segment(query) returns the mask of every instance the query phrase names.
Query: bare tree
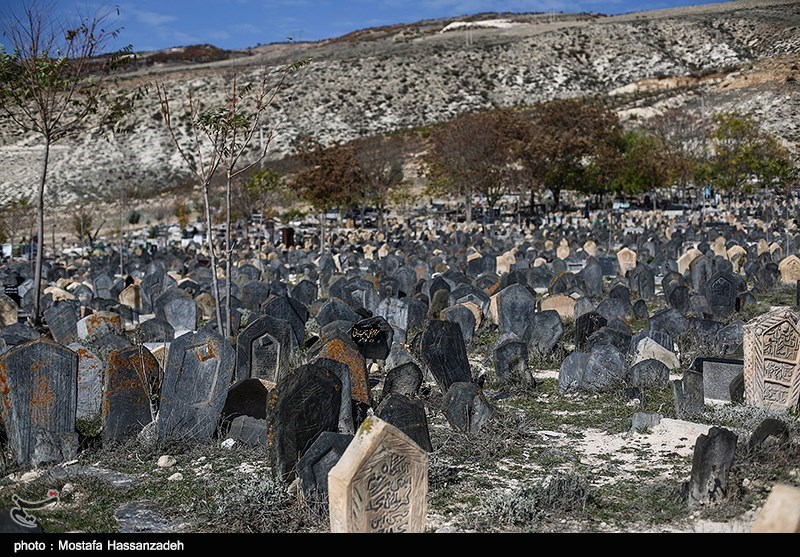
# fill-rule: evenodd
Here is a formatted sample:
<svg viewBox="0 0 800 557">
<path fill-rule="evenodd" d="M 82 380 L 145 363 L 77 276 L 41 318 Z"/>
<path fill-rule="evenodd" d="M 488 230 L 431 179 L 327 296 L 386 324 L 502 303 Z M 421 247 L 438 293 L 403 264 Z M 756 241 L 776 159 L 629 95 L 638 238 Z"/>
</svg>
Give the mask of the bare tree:
<svg viewBox="0 0 800 557">
<path fill-rule="evenodd" d="M 92 127 L 99 127 L 118 117 L 132 106 L 133 98 L 120 89 L 112 90 L 109 83 L 113 70 L 128 59 L 131 51 L 130 46 L 110 53 L 105 52 L 109 42 L 118 36 L 118 30 L 106 27 L 114 11 L 101 10 L 92 15 L 78 14 L 77 20 L 57 15 L 52 9 L 33 2 L 24 4 L 19 12 L 9 14 L 2 22 L 3 33 L 13 52 L 0 51 L 0 115 L 14 124 L 23 132 L 37 135 L 44 141 L 37 195 L 37 248 L 34 273 L 32 325 L 41 326 L 40 296 L 44 245 L 44 195 L 47 182 L 51 144 Z"/>
</svg>

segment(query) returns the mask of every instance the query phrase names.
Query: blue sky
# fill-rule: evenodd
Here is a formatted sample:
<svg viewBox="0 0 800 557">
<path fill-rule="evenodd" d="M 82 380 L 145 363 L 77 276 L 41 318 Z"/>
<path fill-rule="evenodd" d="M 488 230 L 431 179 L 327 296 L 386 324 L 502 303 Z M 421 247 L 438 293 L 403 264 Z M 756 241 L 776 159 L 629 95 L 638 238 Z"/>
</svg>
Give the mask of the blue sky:
<svg viewBox="0 0 800 557">
<path fill-rule="evenodd" d="M 121 30 L 118 47 L 130 44 L 136 51 L 161 49 L 173 46 L 208 43 L 227 49 L 244 48 L 261 44 L 286 41 L 289 36 L 295 41 L 311 41 L 336 37 L 358 29 L 442 17 L 454 17 L 488 11 L 527 12 L 587 12 L 611 14 L 711 3 L 711 0 L 419 0 L 146 0 L 113 1 L 97 4 L 90 0 L 48 0 L 58 12 L 70 15 L 80 10 L 82 14 L 96 6 L 119 7 L 119 15 L 114 22 Z M 9 8 L 14 9 L 31 0 L 0 0 L 0 15 Z"/>
</svg>

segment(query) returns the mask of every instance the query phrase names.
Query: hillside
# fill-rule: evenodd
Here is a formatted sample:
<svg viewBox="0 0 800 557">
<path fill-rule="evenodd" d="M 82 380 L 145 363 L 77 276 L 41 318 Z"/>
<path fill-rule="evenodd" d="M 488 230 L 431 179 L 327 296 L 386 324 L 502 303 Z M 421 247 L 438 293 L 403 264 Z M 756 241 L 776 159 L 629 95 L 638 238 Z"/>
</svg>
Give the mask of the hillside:
<svg viewBox="0 0 800 557">
<path fill-rule="evenodd" d="M 307 133 L 328 144 L 446 121 L 464 111 L 525 105 L 548 99 L 612 93 L 622 118 L 648 118 L 665 109 L 684 106 L 700 111 L 701 97 L 707 114 L 722 110 L 752 114 L 764 120 L 764 127 L 793 145 L 800 141 L 800 113 L 800 3 L 786 0 L 738 1 L 609 17 L 593 14 L 482 14 L 457 20 L 434 20 L 359 31 L 326 42 L 274 44 L 228 53 L 207 45 L 190 49 L 191 56 L 181 56 L 182 49 L 142 54 L 140 65 L 121 79 L 127 86 L 163 82 L 177 99 L 188 89 L 209 104 L 218 102 L 233 69 L 249 75 L 263 67 L 277 71 L 287 63 L 310 58 L 309 66 L 291 76 L 268 119 L 277 133 L 270 147 L 273 159 L 291 152 L 292 139 Z M 172 189 L 188 181 L 161 119 L 153 86 L 149 93 L 135 111 L 131 133 L 108 140 L 90 134 L 55 145 L 51 163 L 52 180 L 60 204 L 115 197 L 120 183 L 146 194 Z M 23 137 L 7 126 L 0 128 L 0 203 L 34 191 L 40 153 L 35 138 Z"/>
</svg>

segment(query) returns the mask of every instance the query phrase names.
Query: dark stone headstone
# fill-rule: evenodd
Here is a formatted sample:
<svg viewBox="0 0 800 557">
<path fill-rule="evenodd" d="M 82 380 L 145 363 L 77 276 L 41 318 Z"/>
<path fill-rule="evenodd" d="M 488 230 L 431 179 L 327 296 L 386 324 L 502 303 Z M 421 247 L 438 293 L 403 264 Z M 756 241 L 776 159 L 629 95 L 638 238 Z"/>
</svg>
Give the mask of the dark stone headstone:
<svg viewBox="0 0 800 557">
<path fill-rule="evenodd" d="M 493 410 L 484 395 L 482 390 L 477 384 L 470 382 L 454 382 L 447 391 L 442 402 L 444 414 L 451 426 L 458 431 L 468 434 L 476 434 L 492 418 Z"/>
<path fill-rule="evenodd" d="M 722 356 L 735 354 L 743 344 L 744 336 L 744 323 L 741 321 L 735 321 L 719 329 L 714 340 L 714 347 L 717 353 Z"/>
<path fill-rule="evenodd" d="M 251 447 L 260 447 L 267 448 L 269 439 L 269 427 L 267 419 L 257 419 L 250 416 L 243 415 L 235 418 L 231 421 L 227 432 L 226 437 L 237 441 Z"/>
<path fill-rule="evenodd" d="M 258 312 L 263 302 L 267 300 L 270 294 L 270 287 L 266 284 L 257 280 L 252 280 L 240 286 L 239 296 L 242 306 L 252 312 Z"/>
<path fill-rule="evenodd" d="M 411 397 L 416 396 L 423 382 L 424 377 L 422 372 L 418 365 L 411 361 L 408 361 L 388 371 L 384 380 L 383 393 L 384 398 L 388 393 L 398 393 Z"/>
<path fill-rule="evenodd" d="M 711 313 L 716 317 L 726 317 L 735 311 L 738 292 L 737 291 L 736 279 L 731 273 L 723 272 L 718 272 L 712 276 L 704 286 L 703 291 L 710 307 Z"/>
<path fill-rule="evenodd" d="M 704 397 L 710 399 L 725 401 L 731 401 L 730 394 L 730 386 L 735 377 L 743 372 L 744 360 L 712 358 L 696 358 L 692 364 L 691 369 L 702 374 L 703 376 Z"/>
<path fill-rule="evenodd" d="M 631 384 L 637 387 L 644 388 L 654 387 L 657 388 L 662 388 L 669 385 L 669 369 L 665 364 L 658 360 L 650 358 L 640 361 L 630 367 L 631 379 Z"/>
<path fill-rule="evenodd" d="M 627 354 L 629 350 L 632 336 L 628 333 L 608 326 L 605 326 L 593 333 L 586 341 L 584 350 L 591 351 L 598 347 L 607 346 L 613 347 L 623 355 Z"/>
<path fill-rule="evenodd" d="M 730 470 L 733 464 L 737 442 L 737 435 L 729 430 L 715 426 L 710 429 L 707 435 L 700 435 L 695 444 L 690 480 L 685 484 L 688 506 L 691 507 L 720 501 L 726 498 L 729 492 L 728 481 Z"/>
<path fill-rule="evenodd" d="M 3 409 L 2 418 L 16 464 L 25 467 L 69 460 L 76 456 L 78 449 L 78 436 L 75 430 L 76 422 L 78 357 L 73 351 L 51 340 L 43 339 L 28 342 L 10 349 L 0 357 L 0 380 Z"/>
<path fill-rule="evenodd" d="M 472 311 L 463 305 L 458 304 L 445 308 L 442 312 L 442 318 L 447 321 L 457 323 L 460 327 L 465 344 L 469 344 L 473 337 L 476 326 L 476 318 Z"/>
<path fill-rule="evenodd" d="M 255 378 L 248 378 L 234 384 L 228 390 L 221 415 L 219 428 L 224 435 L 234 418 L 241 416 L 248 416 L 260 420 L 268 420 L 268 412 L 269 398 L 271 391 L 275 388 L 274 384 Z"/>
<path fill-rule="evenodd" d="M 649 311 L 646 303 L 642 298 L 633 303 L 632 310 L 633 316 L 638 320 L 648 320 L 649 316 Z"/>
<path fill-rule="evenodd" d="M 62 345 L 66 346 L 78 340 L 77 331 L 77 323 L 79 319 L 80 311 L 80 306 L 78 302 L 74 300 L 63 300 L 55 302 L 44 311 L 44 317 L 54 340 Z"/>
<path fill-rule="evenodd" d="M 405 342 L 412 337 L 408 332 L 416 332 L 416 330 L 422 328 L 426 319 L 427 306 L 422 302 L 413 298 L 388 298 L 380 302 L 376 311 L 376 315 L 383 317 L 392 326 L 395 331 L 395 342 Z"/>
<path fill-rule="evenodd" d="M 736 403 L 740 403 L 744 402 L 745 392 L 745 388 L 744 373 L 742 372 L 733 377 L 729 385 L 729 393 L 731 402 Z"/>
<path fill-rule="evenodd" d="M 375 412 L 378 417 L 398 428 L 427 452 L 431 452 L 433 448 L 430 439 L 424 405 L 420 401 L 412 399 L 403 394 L 393 392 L 383 397 Z"/>
<path fill-rule="evenodd" d="M 781 448 L 788 448 L 790 441 L 790 431 L 788 425 L 784 422 L 775 418 L 766 418 L 760 422 L 748 440 L 747 450 L 750 455 L 754 454 L 764 447 L 769 438 L 774 437 Z"/>
<path fill-rule="evenodd" d="M 105 364 L 100 358 L 84 346 L 78 343 L 71 343 L 67 347 L 78 355 L 78 366 L 77 405 L 76 418 L 92 420 L 101 415 Z"/>
<path fill-rule="evenodd" d="M 340 413 L 342 384 L 336 374 L 318 364 L 312 363 L 301 366 L 286 376 L 278 388 L 277 398 L 273 414 L 271 427 L 273 455 L 276 463 L 275 473 L 284 481 L 290 479 L 298 461 L 309 448 L 317 436 L 324 431 L 337 432 Z"/>
<path fill-rule="evenodd" d="M 522 338 L 536 307 L 536 299 L 527 288 L 520 284 L 514 284 L 498 292 L 494 297 L 492 303 L 496 304 L 497 320 L 499 328 L 501 334 L 512 333 Z"/>
<path fill-rule="evenodd" d="M 243 331 L 238 334 L 236 341 L 236 381 L 241 381 L 248 378 L 260 378 L 277 384 L 284 375 L 289 373 L 289 366 L 292 355 L 291 338 L 291 329 L 287 321 L 273 317 L 265 316 L 257 319 L 248 325 Z"/>
<path fill-rule="evenodd" d="M 702 374 L 689 370 L 684 372 L 682 379 L 677 379 L 672 381 L 676 414 L 679 419 L 690 419 L 695 416 L 702 413 L 705 409 L 705 400 Z"/>
<path fill-rule="evenodd" d="M 444 321 L 430 321 L 415 341 L 415 348 L 421 362 L 432 375 L 442 392 L 446 393 L 453 382 L 472 382 L 472 376 L 465 345 L 460 328 L 457 324 Z"/>
<path fill-rule="evenodd" d="M 359 352 L 367 359 L 378 360 L 384 360 L 388 357 L 391 346 L 393 342 L 394 331 L 388 322 L 383 317 L 377 316 L 362 320 L 354 324 L 350 330 L 350 336 L 358 348 Z"/>
<path fill-rule="evenodd" d="M 171 343 L 165 368 L 160 400 L 158 435 L 159 442 L 167 439 L 186 440 L 203 440 L 210 439 L 216 428 L 233 375 L 236 354 L 234 349 L 224 339 L 214 332 L 205 330 L 195 333 L 186 333 Z"/>
<path fill-rule="evenodd" d="M 152 301 L 155 315 L 168 323 L 177 331 L 195 331 L 197 324 L 197 307 L 192 297 L 184 290 L 177 287 L 172 287 L 162 292 L 157 298 Z"/>
<path fill-rule="evenodd" d="M 323 304 L 315 318 L 318 325 L 322 327 L 335 321 L 346 321 L 355 323 L 361 320 L 361 316 L 353 309 L 348 305 L 339 299 L 333 298 Z"/>
<path fill-rule="evenodd" d="M 175 330 L 172 325 L 161 319 L 157 318 L 153 318 L 141 323 L 139 327 L 140 340 L 144 343 L 168 343 L 175 339 Z"/>
<path fill-rule="evenodd" d="M 523 339 L 527 342 L 528 354 L 542 357 L 549 355 L 563 336 L 564 328 L 560 316 L 556 310 L 547 310 L 536 312 L 531 316 L 531 320 L 523 335 Z"/>
<path fill-rule="evenodd" d="M 17 323 L 2 328 L 0 331 L 0 336 L 5 342 L 8 347 L 17 346 L 39 338 L 40 336 L 38 332 L 24 323 Z"/>
<path fill-rule="evenodd" d="M 158 393 L 161 372 L 159 364 L 153 355 L 141 346 L 133 346 L 120 350 L 110 352 L 105 374 L 102 412 L 102 441 L 104 446 L 110 446 L 129 437 L 136 436 L 153 418 L 151 412 L 151 396 Z"/>
<path fill-rule="evenodd" d="M 323 431 L 317 437 L 308 449 L 303 454 L 297 462 L 296 470 L 301 483 L 301 488 L 306 501 L 318 503 L 328 503 L 328 474 L 344 453 L 354 435 L 349 435 Z"/>
<path fill-rule="evenodd" d="M 650 330 L 663 331 L 675 337 L 687 332 L 690 328 L 690 321 L 675 308 L 671 308 L 658 311 L 651 316 L 649 322 L 649 326 Z"/>
<path fill-rule="evenodd" d="M 303 279 L 290 290 L 290 297 L 305 305 L 306 307 L 310 306 L 313 301 L 317 299 L 318 295 L 318 289 L 317 285 L 307 279 Z"/>
<path fill-rule="evenodd" d="M 338 429 L 338 433 L 347 434 L 353 434 L 363 420 L 362 409 L 366 405 L 365 403 L 353 398 L 352 378 L 350 369 L 345 363 L 329 358 L 321 357 L 313 360 L 313 363 L 334 373 L 341 383 L 341 399 Z"/>
<path fill-rule="evenodd" d="M 655 274 L 651 268 L 644 264 L 640 263 L 630 272 L 629 282 L 631 291 L 642 301 L 649 301 L 655 299 Z"/>
<path fill-rule="evenodd" d="M 308 312 L 303 304 L 287 296 L 280 296 L 276 297 L 272 297 L 262 305 L 262 314 L 284 320 L 288 322 L 292 330 L 293 336 L 293 349 L 303 345 L 305 337 L 305 328 L 308 317 Z"/>
<path fill-rule="evenodd" d="M 598 313 L 594 312 L 588 312 L 577 317 L 575 324 L 575 341 L 577 350 L 584 350 L 588 339 L 592 334 L 607 325 L 607 319 Z"/>
<path fill-rule="evenodd" d="M 530 385 L 534 382 L 532 374 L 528 369 L 528 348 L 527 343 L 512 334 L 508 334 L 501 337 L 494 348 L 493 353 L 493 361 L 497 379 L 502 384 Z"/>
</svg>

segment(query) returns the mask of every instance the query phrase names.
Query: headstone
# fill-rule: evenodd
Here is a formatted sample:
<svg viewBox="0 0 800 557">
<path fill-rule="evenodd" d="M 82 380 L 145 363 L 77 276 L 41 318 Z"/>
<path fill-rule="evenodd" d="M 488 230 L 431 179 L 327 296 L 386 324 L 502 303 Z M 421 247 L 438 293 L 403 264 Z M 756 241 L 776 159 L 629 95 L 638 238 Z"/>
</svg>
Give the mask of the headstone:
<svg viewBox="0 0 800 557">
<path fill-rule="evenodd" d="M 160 367 L 154 356 L 147 350 L 140 346 L 134 346 L 111 352 L 105 374 L 102 411 L 102 441 L 104 446 L 110 446 L 129 437 L 136 436 L 153 418 L 151 411 L 151 396 L 157 394 L 160 381 Z"/>
<path fill-rule="evenodd" d="M 85 317 L 77 322 L 76 327 L 79 340 L 87 340 L 104 336 L 108 334 L 120 334 L 122 331 L 121 317 L 115 313 L 103 311 L 97 311 Z"/>
<path fill-rule="evenodd" d="M 655 359 L 663 363 L 671 370 L 676 370 L 681 366 L 680 361 L 676 354 L 672 351 L 667 349 L 657 342 L 649 337 L 645 337 L 639 341 L 634 352 L 633 364 L 649 359 Z"/>
<path fill-rule="evenodd" d="M 743 373 L 743 361 L 734 359 L 708 358 L 696 358 L 691 367 L 695 371 L 700 372 L 703 376 L 703 381 L 704 397 L 708 399 L 731 402 L 730 384 L 739 375 Z"/>
<path fill-rule="evenodd" d="M 350 393 L 353 401 L 367 405 L 371 405 L 368 375 L 365 359 L 348 336 L 344 338 L 331 338 L 327 341 L 324 337 L 314 345 L 306 355 L 307 361 L 311 362 L 321 358 L 326 358 L 344 364 L 349 371 Z"/>
<path fill-rule="evenodd" d="M 420 401 L 412 399 L 403 394 L 395 392 L 384 396 L 375 411 L 375 415 L 399 429 L 423 449 L 428 452 L 432 452 L 433 448 L 430 439 L 427 420 L 424 406 Z"/>
<path fill-rule="evenodd" d="M 764 448 L 767 440 L 774 437 L 778 447 L 784 450 L 789 446 L 791 439 L 789 428 L 786 422 L 775 418 L 767 418 L 761 421 L 749 438 L 747 446 L 747 451 L 748 455 L 753 455 Z"/>
<path fill-rule="evenodd" d="M 64 461 L 74 458 L 78 450 L 78 436 L 76 432 L 77 378 L 78 358 L 74 352 L 56 342 L 46 339 L 37 339 L 10 349 L 0 357 L 0 394 L 3 406 L 2 418 L 16 464 L 24 467 Z"/>
<path fill-rule="evenodd" d="M 181 441 L 210 439 L 216 428 L 233 375 L 236 354 L 233 348 L 215 332 L 205 330 L 194 333 L 188 333 L 177 338 L 171 343 L 163 379 L 160 401 L 158 435 L 159 442 L 170 438 Z"/>
<path fill-rule="evenodd" d="M 105 364 L 91 351 L 79 343 L 71 343 L 67 347 L 78 355 L 77 396 L 77 405 L 76 418 L 81 419 L 91 420 L 101 415 Z"/>
<path fill-rule="evenodd" d="M 471 435 L 478 433 L 491 418 L 493 414 L 493 410 L 486 399 L 481 388 L 477 384 L 470 382 L 453 382 L 445 395 L 442 404 L 443 413 L 453 428 L 460 432 Z"/>
<path fill-rule="evenodd" d="M 47 324 L 54 339 L 61 344 L 65 346 L 78 340 L 77 325 L 80 313 L 80 307 L 77 302 L 65 301 L 59 301 L 54 303 L 44 311 L 44 317 Z"/>
<path fill-rule="evenodd" d="M 620 276 L 625 276 L 636 267 L 637 261 L 637 253 L 628 248 L 624 248 L 617 252 L 617 260 L 619 268 L 619 272 Z"/>
<path fill-rule="evenodd" d="M 142 313 L 143 307 L 141 289 L 139 285 L 134 284 L 129 286 L 128 286 L 119 294 L 118 299 L 121 304 L 131 308 L 134 312 Z"/>
<path fill-rule="evenodd" d="M 457 304 L 446 308 L 442 312 L 442 319 L 451 322 L 458 324 L 463 336 L 465 344 L 469 344 L 473 337 L 477 324 L 477 320 L 475 316 L 475 312 L 464 304 Z"/>
<path fill-rule="evenodd" d="M 560 317 L 557 311 L 553 310 L 546 310 L 535 312 L 531 317 L 530 323 L 523 334 L 522 338 L 526 341 L 529 355 L 534 355 L 540 357 L 544 357 L 550 354 L 561 339 L 564 332 L 564 328 Z"/>
<path fill-rule="evenodd" d="M 308 317 L 308 312 L 303 304 L 287 296 L 271 297 L 262 307 L 262 314 L 287 321 L 291 327 L 294 341 L 293 348 L 302 346 L 305 338 L 305 328 Z"/>
<path fill-rule="evenodd" d="M 226 438 L 232 439 L 250 447 L 260 447 L 265 449 L 268 447 L 269 433 L 269 426 L 266 419 L 257 419 L 250 416 L 243 415 L 235 418 L 231 421 L 226 434 Z"/>
<path fill-rule="evenodd" d="M 380 302 L 376 311 L 376 315 L 383 317 L 395 330 L 395 342 L 405 342 L 411 338 L 409 331 L 415 332 L 425 324 L 427 309 L 426 305 L 422 302 L 413 298 L 388 298 Z"/>
<path fill-rule="evenodd" d="M 499 382 L 503 384 L 529 385 L 534 382 L 532 374 L 528 369 L 528 343 L 511 334 L 501 336 L 493 350 L 493 360 L 496 376 Z"/>
<path fill-rule="evenodd" d="M 267 420 L 269 416 L 268 407 L 271 394 L 277 386 L 269 381 L 253 378 L 248 378 L 231 385 L 228 390 L 221 415 L 219 428 L 224 435 L 230 424 L 237 416 L 248 416 L 260 420 Z"/>
<path fill-rule="evenodd" d="M 631 384 L 636 387 L 643 388 L 663 388 L 669 385 L 669 379 L 670 369 L 662 362 L 655 359 L 646 359 L 634 364 L 630 367 L 631 380 Z"/>
<path fill-rule="evenodd" d="M 0 293 L 0 328 L 2 328 L 17 323 L 18 319 L 19 307 L 15 301 L 7 295 Z"/>
<path fill-rule="evenodd" d="M 712 276 L 706 284 L 704 289 L 705 297 L 708 301 L 712 314 L 718 317 L 725 317 L 734 312 L 736 308 L 737 290 L 735 279 L 729 273 L 723 272 L 719 272 Z"/>
<path fill-rule="evenodd" d="M 355 323 L 362 319 L 358 313 L 348 305 L 339 299 L 333 298 L 324 303 L 315 317 L 317 323 L 321 328 L 335 321 L 346 321 Z"/>
<path fill-rule="evenodd" d="M 719 502 L 727 498 L 729 490 L 728 479 L 733 462 L 737 443 L 737 435 L 729 430 L 715 426 L 710 429 L 707 435 L 700 435 L 695 444 L 690 481 L 685 486 L 688 497 L 688 504 L 690 508 L 705 504 Z"/>
<path fill-rule="evenodd" d="M 797 284 L 798 280 L 800 280 L 800 259 L 795 255 L 789 255 L 789 256 L 780 261 L 778 268 L 781 276 L 781 283 L 784 285 L 793 286 Z"/>
<path fill-rule="evenodd" d="M 391 369 L 388 371 L 384 380 L 383 393 L 384 397 L 390 393 L 398 393 L 411 397 L 416 396 L 423 382 L 424 378 L 423 374 L 418 365 L 409 361 Z"/>
<path fill-rule="evenodd" d="M 342 383 L 335 373 L 315 363 L 303 365 L 288 374 L 277 388 L 277 396 L 271 424 L 271 442 L 276 466 L 275 473 L 284 481 L 289 480 L 299 459 L 311 445 L 318 434 L 324 431 L 337 432 L 339 423 Z"/>
<path fill-rule="evenodd" d="M 751 526 L 751 533 L 800 533 L 800 487 L 782 483 L 776 483 L 770 493 Z"/>
<path fill-rule="evenodd" d="M 282 377 L 289 373 L 289 366 L 292 355 L 291 342 L 291 329 L 287 321 L 273 317 L 266 316 L 256 319 L 237 335 L 236 344 L 236 382 L 249 378 L 257 378 L 267 380 L 274 383 L 279 383 Z"/>
<path fill-rule="evenodd" d="M 140 323 L 138 330 L 141 342 L 146 343 L 168 343 L 175 339 L 175 330 L 167 321 L 154 317 Z"/>
<path fill-rule="evenodd" d="M 796 313 L 786 306 L 771 311 L 755 319 L 744 326 L 744 362 L 745 396 L 747 404 L 751 405 L 777 409 L 796 410 L 800 401 L 800 319 Z"/>
<path fill-rule="evenodd" d="M 512 333 L 522 337 L 531 317 L 535 310 L 536 302 L 534 297 L 526 287 L 520 284 L 512 284 L 491 297 L 490 308 L 490 315 L 493 321 L 499 326 L 500 334 Z"/>
<path fill-rule="evenodd" d="M 197 324 L 197 307 L 191 296 L 184 290 L 175 286 L 164 291 L 152 301 L 155 315 L 159 318 L 169 323 L 175 330 L 178 334 L 189 331 L 195 331 Z"/>
<path fill-rule="evenodd" d="M 415 341 L 415 348 L 422 364 L 426 367 L 435 380 L 442 393 L 446 393 L 453 382 L 468 382 L 472 380 L 471 370 L 464 342 L 460 328 L 457 324 L 444 321 L 430 321 Z"/>
<path fill-rule="evenodd" d="M 540 301 L 540 311 L 556 310 L 563 321 L 574 321 L 576 317 L 576 301 L 571 297 L 564 294 L 558 294 L 560 295 L 551 296 L 544 298 Z"/>
<path fill-rule="evenodd" d="M 350 330 L 351 337 L 361 353 L 366 359 L 379 360 L 384 360 L 388 357 L 391 346 L 393 342 L 394 331 L 388 322 L 383 317 L 378 316 L 361 320 L 354 324 Z"/>
<path fill-rule="evenodd" d="M 317 437 L 309 448 L 298 460 L 296 470 L 301 483 L 301 488 L 306 501 L 324 504 L 328 504 L 328 475 L 330 471 L 338 462 L 353 439 L 352 435 L 323 431 Z"/>
<path fill-rule="evenodd" d="M 329 505 L 331 532 L 340 533 L 399 532 L 421 533 L 425 531 L 428 487 L 427 453 L 398 429 L 377 417 L 371 416 L 365 420 L 344 453 L 328 475 Z"/>
<path fill-rule="evenodd" d="M 675 407 L 677 417 L 681 419 L 690 419 L 695 416 L 702 413 L 705 409 L 705 401 L 702 374 L 689 370 L 684 372 L 682 379 L 677 379 L 672 381 Z"/>
<path fill-rule="evenodd" d="M 351 372 L 347 365 L 339 361 L 324 357 L 320 357 L 313 360 L 313 363 L 333 373 L 341 381 L 341 393 L 340 410 L 338 426 L 338 433 L 352 435 L 366 415 L 367 409 L 372 406 L 368 403 L 359 401 L 353 398 L 352 391 L 352 383 Z"/>
</svg>

